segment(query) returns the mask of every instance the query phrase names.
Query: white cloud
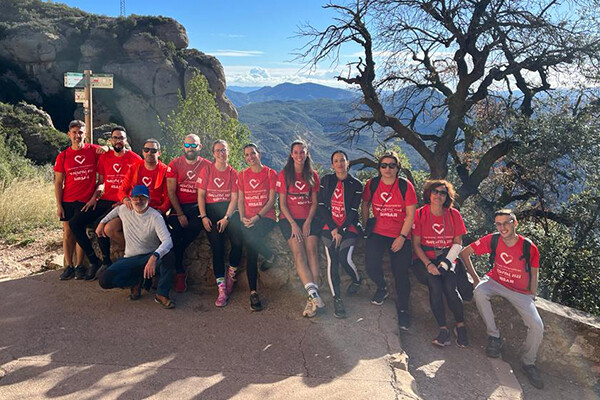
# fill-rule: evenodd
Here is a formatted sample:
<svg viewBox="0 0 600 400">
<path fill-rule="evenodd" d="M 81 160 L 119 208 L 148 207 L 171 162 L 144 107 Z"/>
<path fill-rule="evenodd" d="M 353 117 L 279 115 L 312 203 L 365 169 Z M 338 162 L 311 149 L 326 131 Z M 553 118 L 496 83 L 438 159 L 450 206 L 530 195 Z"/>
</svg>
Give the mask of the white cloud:
<svg viewBox="0 0 600 400">
<path fill-rule="evenodd" d="M 213 52 L 208 52 L 208 54 L 218 57 L 252 57 L 259 56 L 265 53 L 261 51 L 239 50 L 217 50 Z"/>
<path fill-rule="evenodd" d="M 213 36 L 230 38 L 242 38 L 246 37 L 246 35 L 238 34 L 217 33 L 214 33 L 210 35 Z"/>
<path fill-rule="evenodd" d="M 333 78 L 339 71 L 331 69 L 320 69 L 310 72 L 305 71 L 297 67 L 286 67 L 268 68 L 253 66 L 230 66 L 224 65 L 226 77 L 227 85 L 242 86 L 274 86 L 285 82 L 296 83 L 296 84 L 309 82 L 329 86 L 344 88 L 348 88 L 347 85 Z"/>
</svg>

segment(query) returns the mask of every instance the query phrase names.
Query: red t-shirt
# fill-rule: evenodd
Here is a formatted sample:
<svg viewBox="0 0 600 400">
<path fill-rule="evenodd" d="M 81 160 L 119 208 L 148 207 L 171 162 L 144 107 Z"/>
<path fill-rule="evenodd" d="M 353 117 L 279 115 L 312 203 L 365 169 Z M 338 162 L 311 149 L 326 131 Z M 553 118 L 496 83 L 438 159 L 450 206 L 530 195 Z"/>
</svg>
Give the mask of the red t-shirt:
<svg viewBox="0 0 600 400">
<path fill-rule="evenodd" d="M 58 154 L 54 167 L 54 171 L 65 174 L 62 199 L 63 202 L 72 202 L 76 201 L 85 202 L 89 201 L 95 190 L 96 186 L 96 180 L 97 164 L 99 156 L 96 152 L 98 145 L 86 143 L 80 150 L 73 150 L 71 146 Z"/>
<path fill-rule="evenodd" d="M 250 167 L 239 173 L 239 189 L 244 195 L 244 217 L 251 218 L 258 214 L 263 207 L 268 202 L 270 191 L 276 189 L 277 175 L 277 171 L 265 166 L 257 173 L 253 172 Z M 264 216 L 275 220 L 275 211 L 272 207 Z"/>
<path fill-rule="evenodd" d="M 331 211 L 332 219 L 337 226 L 329 227 L 326 223 L 323 228 L 327 230 L 332 230 L 337 227 L 341 227 L 344 223 L 346 219 L 345 201 L 344 194 L 344 189 L 342 181 L 338 180 L 338 182 L 334 191 L 331 198 Z M 351 225 L 347 230 L 354 233 L 358 233 L 355 227 Z"/>
<path fill-rule="evenodd" d="M 197 193 L 196 182 L 201 171 L 208 166 L 211 162 L 199 156 L 199 160 L 191 164 L 187 163 L 185 156 L 180 156 L 170 162 L 167 172 L 167 178 L 175 178 L 177 183 L 176 195 L 180 204 L 192 204 L 197 203 Z"/>
<path fill-rule="evenodd" d="M 464 235 L 467 231 L 461 215 L 455 208 L 444 209 L 443 216 L 436 216 L 431 213 L 430 209 L 430 205 L 425 205 L 416 211 L 415 219 L 412 234 L 421 238 L 421 244 L 428 258 L 435 259 L 436 255 L 434 249 L 426 249 L 425 247 L 440 249 L 445 249 L 453 246 L 453 237 Z"/>
<path fill-rule="evenodd" d="M 287 193 L 287 200 L 286 204 L 291 214 L 294 219 L 306 219 L 309 215 L 312 204 L 312 192 L 318 192 L 320 184 L 320 181 L 317 173 L 313 170 L 313 178 L 315 182 L 314 186 L 312 188 L 303 178 L 301 173 L 296 173 L 294 181 L 287 187 L 285 180 L 285 174 L 283 170 L 278 175 L 277 187 L 278 193 Z M 280 212 L 280 219 L 285 219 L 285 215 Z"/>
<path fill-rule="evenodd" d="M 518 234 L 518 240 L 512 247 L 508 247 L 501 238 L 499 238 L 493 268 L 487 275 L 492 279 L 506 287 L 514 291 L 525 294 L 530 294 L 529 285 L 529 275 L 525 269 L 525 261 L 523 258 L 523 244 L 524 238 Z M 489 234 L 470 245 L 476 255 L 491 254 L 491 239 L 494 234 Z M 532 243 L 530 253 L 530 268 L 539 268 L 539 252 L 536 246 Z"/>
<path fill-rule="evenodd" d="M 100 155 L 98 163 L 98 174 L 104 177 L 104 192 L 101 198 L 103 200 L 113 201 L 117 202 L 120 201 L 118 194 L 119 189 L 130 166 L 141 160 L 141 157 L 132 151 L 127 151 L 121 156 L 116 156 L 114 149 Z"/>
<path fill-rule="evenodd" d="M 417 204 L 416 193 L 411 182 L 407 180 L 407 191 L 403 199 L 397 180 L 390 185 L 386 185 L 380 180 L 379 184 L 372 198 L 372 208 L 376 221 L 373 232 L 386 237 L 399 237 L 406 217 L 406 207 Z M 370 179 L 365 185 L 362 198 L 365 203 L 371 199 L 370 186 Z"/>
<path fill-rule="evenodd" d="M 199 189 L 206 190 L 205 199 L 206 204 L 222 202 L 229 202 L 231 199 L 231 194 L 238 191 L 237 172 L 229 164 L 224 171 L 218 171 L 214 164 L 212 163 L 201 170 L 195 186 Z"/>
</svg>

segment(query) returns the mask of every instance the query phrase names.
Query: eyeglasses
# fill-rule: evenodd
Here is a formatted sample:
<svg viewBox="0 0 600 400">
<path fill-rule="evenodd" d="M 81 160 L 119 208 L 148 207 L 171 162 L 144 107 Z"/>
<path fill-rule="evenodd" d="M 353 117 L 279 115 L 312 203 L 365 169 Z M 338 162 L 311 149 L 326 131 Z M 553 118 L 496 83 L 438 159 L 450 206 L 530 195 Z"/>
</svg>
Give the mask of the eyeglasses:
<svg viewBox="0 0 600 400">
<path fill-rule="evenodd" d="M 186 148 L 190 148 L 190 147 L 195 149 L 195 147 L 196 149 L 199 145 L 195 143 L 184 143 L 184 147 Z"/>
<path fill-rule="evenodd" d="M 448 194 L 448 192 L 443 190 L 433 189 L 431 190 L 432 194 L 436 194 L 442 196 L 447 196 Z"/>
<path fill-rule="evenodd" d="M 125 137 L 121 136 L 111 136 L 111 139 L 118 141 L 122 141 L 125 140 Z"/>
<path fill-rule="evenodd" d="M 394 163 L 380 163 L 379 166 L 379 168 L 385 169 L 390 168 L 390 169 L 394 169 L 398 167 L 398 164 Z"/>
<path fill-rule="evenodd" d="M 497 228 L 501 228 L 507 226 L 515 222 L 514 221 L 512 218 L 511 220 L 503 222 L 495 222 L 496 229 Z"/>
<path fill-rule="evenodd" d="M 148 148 L 144 147 L 143 150 L 144 153 L 149 153 L 149 152 L 153 154 L 156 154 L 158 151 L 158 149 L 154 148 Z"/>
<path fill-rule="evenodd" d="M 220 149 L 215 149 L 214 152 L 221 153 L 227 153 L 228 151 L 228 149 L 227 148 L 224 148 Z"/>
</svg>

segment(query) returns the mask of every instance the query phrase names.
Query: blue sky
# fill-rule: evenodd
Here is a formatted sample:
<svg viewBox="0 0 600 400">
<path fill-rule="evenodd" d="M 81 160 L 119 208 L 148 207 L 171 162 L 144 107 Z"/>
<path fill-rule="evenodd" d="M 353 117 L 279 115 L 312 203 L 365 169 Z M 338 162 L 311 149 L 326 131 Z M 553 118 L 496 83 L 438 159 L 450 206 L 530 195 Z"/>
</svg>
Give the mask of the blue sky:
<svg viewBox="0 0 600 400">
<path fill-rule="evenodd" d="M 174 18 L 185 26 L 190 42 L 190 47 L 216 56 L 224 67 L 228 86 L 271 86 L 284 82 L 302 83 L 311 82 L 341 87 L 332 77 L 343 68 L 344 60 L 350 60 L 351 50 L 342 55 L 342 65 L 332 69 L 329 63 L 321 65 L 314 71 L 303 70 L 301 63 L 293 62 L 294 52 L 305 43 L 306 39 L 294 38 L 298 30 L 298 26 L 307 22 L 319 28 L 324 28 L 330 23 L 335 14 L 330 10 L 323 10 L 322 5 L 326 4 L 326 0 L 279 1 L 271 0 L 245 1 L 238 0 L 216 1 L 187 1 L 126 0 L 126 13 L 141 15 L 161 15 Z M 64 0 L 57 1 L 89 12 L 112 16 L 119 16 L 120 8 L 120 0 Z"/>
</svg>

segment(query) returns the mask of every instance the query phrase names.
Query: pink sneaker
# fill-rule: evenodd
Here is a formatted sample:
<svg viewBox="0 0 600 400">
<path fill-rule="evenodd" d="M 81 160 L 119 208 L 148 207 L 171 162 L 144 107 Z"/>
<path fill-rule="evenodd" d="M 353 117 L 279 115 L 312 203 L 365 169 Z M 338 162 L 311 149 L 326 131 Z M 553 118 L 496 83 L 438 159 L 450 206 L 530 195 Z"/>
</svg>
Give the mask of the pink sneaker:
<svg viewBox="0 0 600 400">
<path fill-rule="evenodd" d="M 236 271 L 229 267 L 226 274 L 225 280 L 225 284 L 228 296 L 232 294 L 234 284 L 236 281 Z"/>
<path fill-rule="evenodd" d="M 219 307 L 223 307 L 227 305 L 228 300 L 228 296 L 226 292 L 226 288 L 225 285 L 219 285 L 218 288 L 218 292 L 219 294 L 217 299 L 215 302 L 215 306 Z"/>
<path fill-rule="evenodd" d="M 186 284 L 187 277 L 187 273 L 183 272 L 185 273 L 178 273 L 176 274 L 175 287 L 175 291 L 178 293 L 184 293 L 187 289 L 187 282 Z"/>
</svg>

